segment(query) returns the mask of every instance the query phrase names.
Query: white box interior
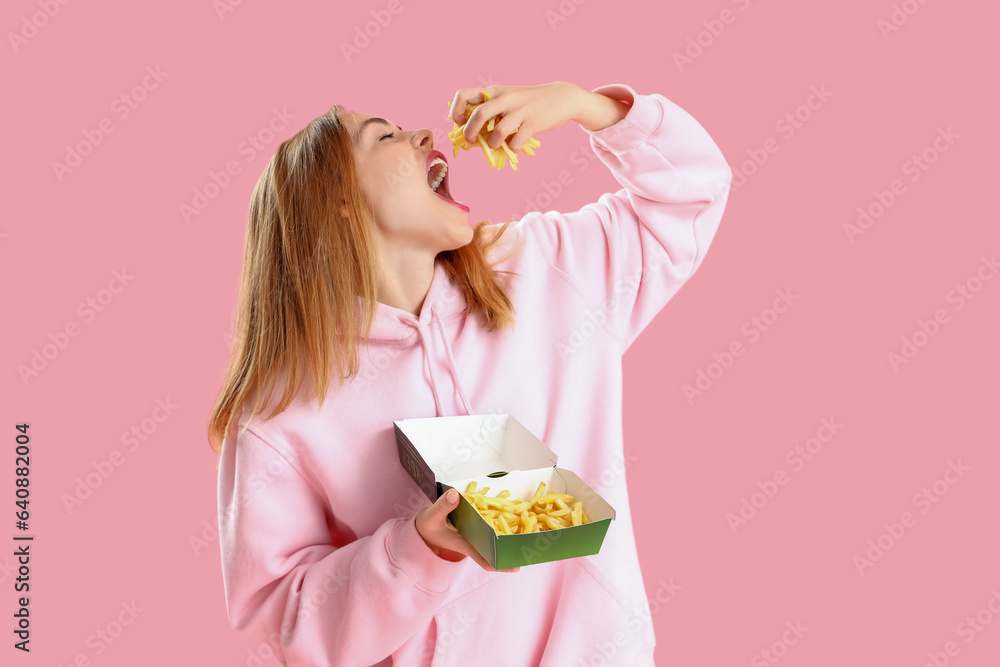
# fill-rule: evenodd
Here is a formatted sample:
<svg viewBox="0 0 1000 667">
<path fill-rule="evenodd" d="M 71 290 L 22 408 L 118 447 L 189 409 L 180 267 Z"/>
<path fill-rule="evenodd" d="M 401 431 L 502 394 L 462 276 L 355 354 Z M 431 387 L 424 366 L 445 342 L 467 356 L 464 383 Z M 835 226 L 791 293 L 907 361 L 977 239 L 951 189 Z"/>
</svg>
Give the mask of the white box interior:
<svg viewBox="0 0 1000 667">
<path fill-rule="evenodd" d="M 552 467 L 559 457 L 519 423 L 505 414 L 450 417 L 446 419 L 434 418 L 405 420 L 404 432 L 440 481 L 502 471 L 527 470 Z"/>
</svg>

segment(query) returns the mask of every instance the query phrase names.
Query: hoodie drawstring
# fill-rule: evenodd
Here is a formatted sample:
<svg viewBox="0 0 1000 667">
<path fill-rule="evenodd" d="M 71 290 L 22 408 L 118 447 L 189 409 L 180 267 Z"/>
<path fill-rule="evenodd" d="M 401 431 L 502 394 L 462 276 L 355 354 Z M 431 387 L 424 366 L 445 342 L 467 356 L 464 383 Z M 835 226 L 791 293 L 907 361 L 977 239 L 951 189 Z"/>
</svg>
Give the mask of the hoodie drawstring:
<svg viewBox="0 0 1000 667">
<path fill-rule="evenodd" d="M 418 336 L 421 342 L 423 349 L 423 355 L 424 367 L 430 383 L 434 400 L 437 418 L 443 416 L 443 412 L 433 375 L 429 361 L 429 352 L 427 347 L 427 343 L 424 336 L 418 332 Z"/>
<path fill-rule="evenodd" d="M 430 326 L 436 325 L 444 346 L 449 370 L 454 382 L 463 407 L 468 415 L 473 415 L 474 411 L 459 378 L 451 348 L 440 317 L 433 307 L 437 304 L 430 304 Z M 430 362 L 433 350 L 424 334 L 425 330 L 421 323 L 406 322 L 416 329 L 423 351 L 423 358 L 424 368 L 430 383 L 435 405 L 436 417 L 445 416 L 444 411 L 437 387 L 433 370 Z"/>
<path fill-rule="evenodd" d="M 446 357 L 449 363 L 449 370 L 455 383 L 460 398 L 467 415 L 472 415 L 474 412 L 461 384 L 450 346 L 441 321 L 434 308 L 436 304 L 431 303 L 431 319 L 432 323 L 436 323 L 443 342 L 446 353 Z M 435 400 L 437 401 L 436 389 L 435 391 Z"/>
</svg>

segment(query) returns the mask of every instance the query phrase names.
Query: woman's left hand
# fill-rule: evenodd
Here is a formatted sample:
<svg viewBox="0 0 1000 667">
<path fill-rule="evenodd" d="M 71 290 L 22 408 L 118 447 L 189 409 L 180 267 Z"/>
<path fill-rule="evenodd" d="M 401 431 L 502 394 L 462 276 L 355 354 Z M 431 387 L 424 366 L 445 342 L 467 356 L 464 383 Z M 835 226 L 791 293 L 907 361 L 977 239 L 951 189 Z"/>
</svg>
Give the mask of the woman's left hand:
<svg viewBox="0 0 1000 667">
<path fill-rule="evenodd" d="M 512 151 L 519 151 L 536 134 L 553 129 L 574 118 L 592 93 L 573 83 L 560 81 L 543 84 L 523 86 L 493 85 L 486 88 L 468 88 L 458 90 L 451 104 L 450 118 L 460 125 L 465 124 L 464 135 L 468 143 L 475 144 L 480 131 L 490 118 L 497 117 L 492 134 L 487 144 L 492 149 L 498 149 L 505 138 Z M 479 104 L 465 122 L 466 107 L 470 104 Z M 490 100 L 484 102 L 483 90 L 489 91 Z"/>
</svg>

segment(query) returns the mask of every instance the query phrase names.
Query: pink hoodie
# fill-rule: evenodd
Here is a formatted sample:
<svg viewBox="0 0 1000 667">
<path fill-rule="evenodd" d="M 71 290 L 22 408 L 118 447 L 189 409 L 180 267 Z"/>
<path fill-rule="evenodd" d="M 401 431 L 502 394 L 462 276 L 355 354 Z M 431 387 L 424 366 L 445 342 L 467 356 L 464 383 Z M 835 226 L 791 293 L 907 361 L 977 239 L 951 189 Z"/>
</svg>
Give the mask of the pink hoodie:
<svg viewBox="0 0 1000 667">
<path fill-rule="evenodd" d="M 581 667 L 592 665 L 653 666 L 654 632 L 636 548 L 627 490 L 622 425 L 622 354 L 700 265 L 724 213 L 732 172 L 718 147 L 694 118 L 660 94 L 640 95 L 627 85 L 608 85 L 593 91 L 632 104 L 624 120 L 589 135 L 591 148 L 623 187 L 572 213 L 533 212 L 508 227 L 497 258 L 517 245 L 519 251 L 498 268 L 516 272 L 508 290 L 517 317 L 514 331 L 484 332 L 479 314 L 468 318 L 461 293 L 438 263 L 419 316 L 380 303 L 368 344 L 362 348 L 360 374 L 337 395 L 336 378 L 322 409 L 299 398 L 272 420 L 256 417 L 235 438 L 232 431 L 224 442 L 218 476 L 221 553 L 228 614 L 232 625 L 270 643 L 282 664 L 301 666 L 436 665 Z M 429 501 L 399 463 L 392 421 L 406 418 L 508 412 L 559 455 L 558 466 L 573 470 L 617 510 L 599 554 L 525 566 L 515 573 L 486 572 L 469 557 L 453 563 L 434 555 L 416 531 L 414 517 Z"/>
</svg>

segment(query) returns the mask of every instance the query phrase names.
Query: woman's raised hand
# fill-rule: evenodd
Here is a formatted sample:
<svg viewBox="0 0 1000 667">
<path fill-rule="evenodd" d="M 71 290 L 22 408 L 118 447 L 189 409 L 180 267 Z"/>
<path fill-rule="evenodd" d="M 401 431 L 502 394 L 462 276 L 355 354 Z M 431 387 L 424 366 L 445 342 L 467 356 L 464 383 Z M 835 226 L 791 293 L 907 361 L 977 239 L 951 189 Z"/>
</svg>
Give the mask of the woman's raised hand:
<svg viewBox="0 0 1000 667">
<path fill-rule="evenodd" d="M 581 108 L 587 104 L 587 97 L 595 94 L 572 83 L 560 82 L 523 86 L 493 85 L 486 88 L 465 88 L 457 91 L 451 105 L 450 118 L 460 125 L 465 124 L 464 133 L 467 143 L 474 144 L 480 131 L 490 118 L 498 117 L 488 143 L 489 149 L 498 149 L 505 138 L 510 149 L 518 153 L 534 135 L 557 127 L 577 116 Z M 478 104 L 469 118 L 465 121 L 465 111 L 468 104 Z M 483 90 L 488 91 L 490 99 L 484 102 Z"/>
<path fill-rule="evenodd" d="M 448 520 L 449 513 L 455 509 L 459 502 L 457 490 L 451 489 L 439 497 L 433 504 L 420 510 L 416 515 L 415 520 L 416 529 L 427 545 L 437 556 L 450 561 L 458 561 L 469 555 L 486 571 L 497 571 L 483 557 L 458 531 Z M 501 572 L 517 572 L 520 567 L 498 571 Z M 450 494 L 454 494 L 454 500 L 449 500 Z"/>
</svg>

